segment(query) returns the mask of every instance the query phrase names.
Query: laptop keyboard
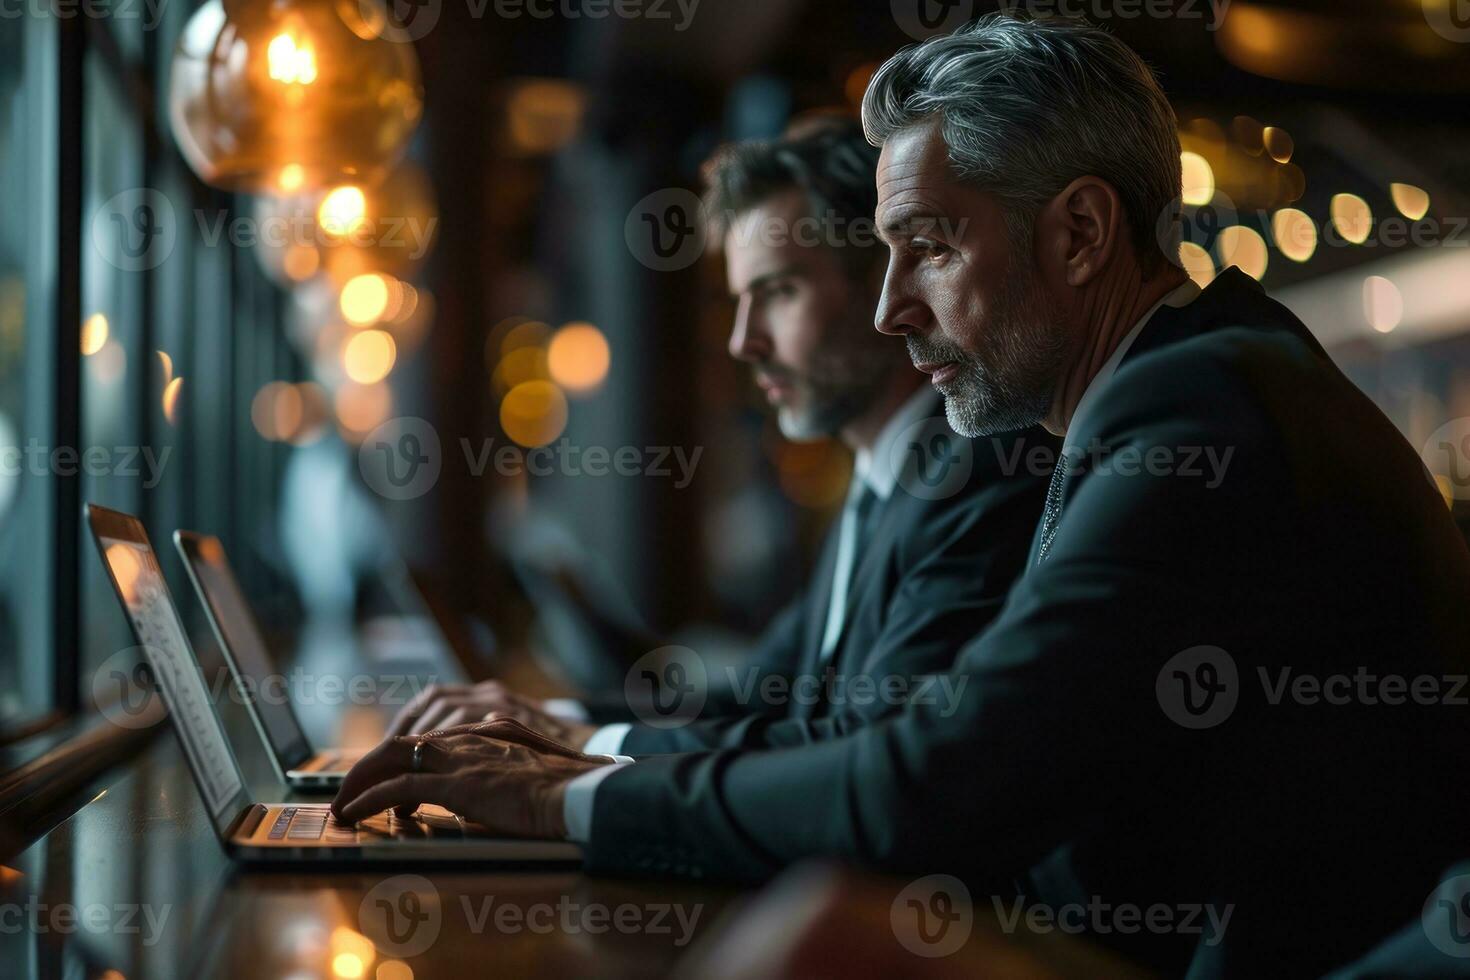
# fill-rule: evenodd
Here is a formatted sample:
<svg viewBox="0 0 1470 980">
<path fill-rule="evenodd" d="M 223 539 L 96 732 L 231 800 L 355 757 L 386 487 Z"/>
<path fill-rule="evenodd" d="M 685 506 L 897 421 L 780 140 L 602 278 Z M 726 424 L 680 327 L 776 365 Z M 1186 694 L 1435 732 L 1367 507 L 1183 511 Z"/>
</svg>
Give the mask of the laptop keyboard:
<svg viewBox="0 0 1470 980">
<path fill-rule="evenodd" d="M 267 835 L 270 840 L 303 841 L 325 841 L 329 843 L 351 843 L 367 838 L 421 839 L 431 837 L 462 837 L 463 829 L 453 815 L 444 810 L 441 815 L 423 811 L 409 818 L 400 818 L 390 811 L 375 815 L 354 825 L 339 822 L 327 806 L 287 806 L 280 810 Z"/>
</svg>

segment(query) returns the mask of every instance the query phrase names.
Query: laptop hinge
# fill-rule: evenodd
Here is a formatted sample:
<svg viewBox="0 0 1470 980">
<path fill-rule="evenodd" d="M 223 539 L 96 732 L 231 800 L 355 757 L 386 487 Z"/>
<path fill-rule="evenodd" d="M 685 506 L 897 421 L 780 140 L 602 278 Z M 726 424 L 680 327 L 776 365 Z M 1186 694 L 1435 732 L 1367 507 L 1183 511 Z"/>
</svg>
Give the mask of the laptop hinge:
<svg viewBox="0 0 1470 980">
<path fill-rule="evenodd" d="M 228 840 L 238 837 L 249 838 L 268 813 L 268 808 L 261 804 L 255 803 L 247 807 L 233 823 L 225 835 Z"/>
</svg>

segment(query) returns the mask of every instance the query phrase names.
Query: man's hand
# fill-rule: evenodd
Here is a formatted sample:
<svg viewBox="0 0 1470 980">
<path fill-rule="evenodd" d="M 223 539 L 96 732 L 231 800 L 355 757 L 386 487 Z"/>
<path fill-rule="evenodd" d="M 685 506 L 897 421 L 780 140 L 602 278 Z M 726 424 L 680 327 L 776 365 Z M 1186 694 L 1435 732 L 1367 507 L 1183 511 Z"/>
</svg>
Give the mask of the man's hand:
<svg viewBox="0 0 1470 980">
<path fill-rule="evenodd" d="M 547 713 L 542 702 L 519 695 L 495 681 L 486 681 L 472 686 L 456 685 L 431 685 L 418 695 L 398 713 L 388 728 L 388 736 L 398 736 L 490 720 L 509 718 L 563 745 L 581 749 L 597 730 L 597 726 L 571 721 Z"/>
<path fill-rule="evenodd" d="M 405 816 L 424 803 L 433 803 L 505 836 L 550 839 L 564 839 L 563 800 L 566 785 L 579 775 L 609 764 L 608 758 L 587 756 L 558 744 L 513 720 L 503 719 L 413 735 L 389 737 L 355 765 L 347 775 L 331 809 L 340 821 L 357 822 L 392 807 Z M 420 767 L 414 771 L 413 750 L 421 740 Z"/>
</svg>

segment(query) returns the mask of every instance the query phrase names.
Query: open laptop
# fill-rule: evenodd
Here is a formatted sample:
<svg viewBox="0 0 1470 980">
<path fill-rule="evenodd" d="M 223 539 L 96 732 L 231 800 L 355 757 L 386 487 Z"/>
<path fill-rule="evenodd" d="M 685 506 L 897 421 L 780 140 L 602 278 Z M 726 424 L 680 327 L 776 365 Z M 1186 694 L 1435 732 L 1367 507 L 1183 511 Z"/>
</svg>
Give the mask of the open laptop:
<svg viewBox="0 0 1470 980">
<path fill-rule="evenodd" d="M 336 790 L 351 767 L 364 753 L 359 750 L 339 749 L 317 750 L 311 745 L 287 697 L 262 697 L 275 673 L 272 660 L 256 619 L 236 579 L 219 538 L 186 531 L 176 531 L 173 539 L 237 685 L 249 695 L 243 699 L 280 777 L 294 790 Z"/>
<path fill-rule="evenodd" d="M 337 823 L 326 804 L 261 803 L 253 801 L 208 690 L 195 653 L 189 643 L 146 531 L 137 518 L 89 504 L 83 511 L 114 588 L 148 662 L 212 824 L 228 854 L 246 863 L 291 865 L 309 862 L 489 862 L 511 864 L 580 864 L 581 850 L 571 843 L 495 838 L 444 809 L 423 807 L 408 819 L 385 813 L 355 825 Z"/>
</svg>

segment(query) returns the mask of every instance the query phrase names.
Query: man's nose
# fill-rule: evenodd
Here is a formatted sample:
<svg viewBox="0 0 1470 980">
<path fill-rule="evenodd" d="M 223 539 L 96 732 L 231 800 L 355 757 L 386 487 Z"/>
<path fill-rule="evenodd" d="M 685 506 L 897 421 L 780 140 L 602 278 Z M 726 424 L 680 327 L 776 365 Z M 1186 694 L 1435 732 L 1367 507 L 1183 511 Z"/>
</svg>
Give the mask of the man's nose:
<svg viewBox="0 0 1470 980">
<path fill-rule="evenodd" d="M 927 308 L 915 296 L 906 279 L 895 267 L 895 263 L 890 261 L 875 313 L 875 327 L 879 332 L 890 335 L 904 335 L 924 328 L 928 322 Z"/>
<path fill-rule="evenodd" d="M 754 310 L 751 297 L 741 297 L 738 303 L 734 323 L 729 340 L 728 349 L 733 358 L 749 362 L 759 362 L 768 358 L 770 351 L 769 337 Z"/>
</svg>

